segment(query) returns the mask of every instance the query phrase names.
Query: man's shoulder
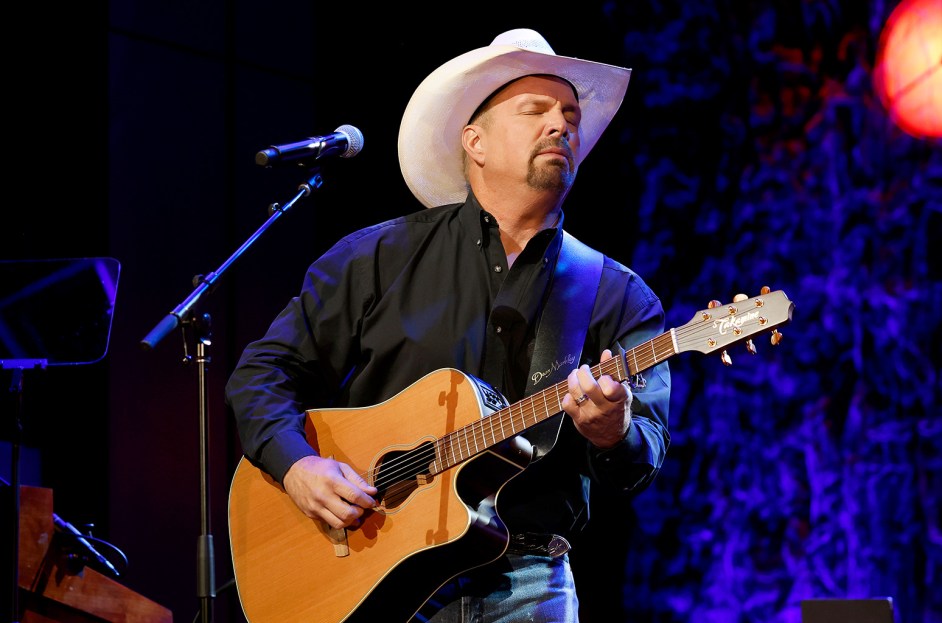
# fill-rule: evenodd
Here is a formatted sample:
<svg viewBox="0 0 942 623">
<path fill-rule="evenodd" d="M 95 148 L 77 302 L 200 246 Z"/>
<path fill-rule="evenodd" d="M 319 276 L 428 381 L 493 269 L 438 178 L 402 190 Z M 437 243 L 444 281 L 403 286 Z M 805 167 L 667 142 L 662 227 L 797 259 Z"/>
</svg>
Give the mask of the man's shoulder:
<svg viewBox="0 0 942 623">
<path fill-rule="evenodd" d="M 640 274 L 619 261 L 605 254 L 603 266 L 603 279 L 606 274 L 615 281 L 609 283 L 621 283 L 629 297 L 643 305 L 660 304 L 660 299 Z"/>
<path fill-rule="evenodd" d="M 408 234 L 427 225 L 432 225 L 450 217 L 460 208 L 462 204 L 453 204 L 431 208 L 424 208 L 414 212 L 389 219 L 364 227 L 345 236 L 340 243 L 353 245 L 380 241 L 384 237 Z"/>
</svg>

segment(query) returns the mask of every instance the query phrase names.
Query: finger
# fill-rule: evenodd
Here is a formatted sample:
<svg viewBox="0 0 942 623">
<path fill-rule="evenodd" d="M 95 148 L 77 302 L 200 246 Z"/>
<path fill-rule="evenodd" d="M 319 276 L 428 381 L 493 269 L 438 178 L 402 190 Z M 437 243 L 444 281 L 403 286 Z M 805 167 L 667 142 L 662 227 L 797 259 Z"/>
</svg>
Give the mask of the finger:
<svg viewBox="0 0 942 623">
<path fill-rule="evenodd" d="M 377 492 L 377 488 L 366 481 L 360 474 L 355 471 L 347 464 L 343 464 L 341 470 L 344 477 L 362 491 L 365 492 L 371 496 Z"/>
<path fill-rule="evenodd" d="M 581 407 L 588 406 L 590 402 L 596 402 L 602 398 L 602 392 L 596 379 L 592 374 L 588 365 L 582 365 L 576 372 L 577 381 L 576 396 L 576 403 Z"/>
<path fill-rule="evenodd" d="M 583 393 L 587 393 L 594 392 L 598 385 L 596 380 L 587 364 L 583 364 L 577 371 L 578 384 Z"/>
<path fill-rule="evenodd" d="M 321 519 L 331 527 L 335 529 L 345 528 L 347 524 L 344 520 L 337 516 L 326 507 L 322 507 L 321 510 L 317 511 L 316 515 L 312 514 L 307 515 L 314 519 Z"/>
<path fill-rule="evenodd" d="M 365 512 L 362 507 L 350 503 L 339 497 L 334 497 L 324 508 L 325 521 L 334 527 L 348 527 L 356 523 Z"/>
<path fill-rule="evenodd" d="M 342 500 L 345 504 L 350 504 L 362 509 L 369 509 L 374 507 L 377 503 L 373 498 L 351 483 L 343 484 L 338 483 L 334 491 L 336 498 Z"/>
<path fill-rule="evenodd" d="M 574 369 L 567 377 L 568 393 L 564 396 L 562 405 L 565 409 L 571 406 L 580 407 L 588 399 L 581 386 L 579 375 L 579 369 Z"/>
<path fill-rule="evenodd" d="M 598 383 L 604 397 L 611 402 L 617 402 L 625 400 L 628 395 L 628 388 L 626 383 L 617 381 L 608 376 L 604 376 L 599 379 Z"/>
<path fill-rule="evenodd" d="M 605 349 L 602 353 L 600 360 L 600 362 L 604 362 L 612 358 L 613 354 L 611 350 L 609 349 Z"/>
<path fill-rule="evenodd" d="M 623 381 L 619 383 L 624 390 L 624 396 L 623 401 L 629 405 L 633 399 L 633 394 L 630 385 L 628 381 Z"/>
<path fill-rule="evenodd" d="M 335 503 L 341 501 L 338 496 L 324 492 L 323 496 L 318 494 L 314 491 L 311 491 L 309 497 L 300 504 L 298 506 L 306 516 L 312 519 L 323 521 L 333 528 L 341 528 L 345 526 L 345 521 L 340 515 L 342 515 L 342 506 Z M 339 514 L 334 510 L 341 510 Z"/>
</svg>

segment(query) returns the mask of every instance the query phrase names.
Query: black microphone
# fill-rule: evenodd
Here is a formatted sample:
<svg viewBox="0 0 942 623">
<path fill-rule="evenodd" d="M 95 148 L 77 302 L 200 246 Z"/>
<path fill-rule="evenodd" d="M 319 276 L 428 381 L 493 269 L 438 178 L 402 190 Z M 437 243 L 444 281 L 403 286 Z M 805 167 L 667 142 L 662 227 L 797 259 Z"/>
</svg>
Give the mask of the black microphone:
<svg viewBox="0 0 942 623">
<path fill-rule="evenodd" d="M 267 167 L 298 161 L 297 165 L 303 165 L 305 160 L 316 160 L 327 157 L 337 155 L 343 158 L 349 158 L 355 156 L 362 150 L 364 139 L 360 130 L 354 126 L 345 124 L 340 126 L 331 134 L 324 136 L 314 136 L 298 142 L 280 145 L 274 145 L 257 153 L 255 158 L 256 164 Z"/>
<path fill-rule="evenodd" d="M 53 518 L 55 527 L 62 531 L 67 533 L 79 544 L 86 554 L 90 556 L 98 563 L 104 567 L 116 578 L 120 575 L 118 571 L 110 561 L 100 553 L 95 548 L 85 537 L 85 535 L 71 524 L 60 517 L 53 512 Z"/>
</svg>

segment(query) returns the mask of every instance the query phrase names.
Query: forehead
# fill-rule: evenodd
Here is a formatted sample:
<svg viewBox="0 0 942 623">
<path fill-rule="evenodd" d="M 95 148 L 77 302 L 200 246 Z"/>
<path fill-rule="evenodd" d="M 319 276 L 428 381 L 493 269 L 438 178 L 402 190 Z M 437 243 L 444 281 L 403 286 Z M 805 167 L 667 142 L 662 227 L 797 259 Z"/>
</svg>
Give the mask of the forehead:
<svg viewBox="0 0 942 623">
<path fill-rule="evenodd" d="M 572 106 L 578 106 L 578 98 L 572 84 L 561 78 L 549 75 L 531 75 L 514 80 L 497 91 L 486 101 L 484 108 L 488 108 L 521 95 L 537 95 L 548 96 Z"/>
</svg>

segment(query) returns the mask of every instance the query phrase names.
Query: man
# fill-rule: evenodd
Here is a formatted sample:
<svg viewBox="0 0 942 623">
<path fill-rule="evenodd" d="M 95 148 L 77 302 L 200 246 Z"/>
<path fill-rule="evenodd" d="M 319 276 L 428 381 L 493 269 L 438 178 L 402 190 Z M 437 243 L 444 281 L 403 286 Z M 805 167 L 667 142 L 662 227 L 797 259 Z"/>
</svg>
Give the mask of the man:
<svg viewBox="0 0 942 623">
<path fill-rule="evenodd" d="M 567 552 L 588 520 L 590 482 L 599 494 L 634 495 L 649 485 L 660 468 L 668 446 L 669 369 L 663 361 L 632 376 L 591 368 L 664 332 L 664 313 L 659 300 L 637 274 L 615 261 L 590 250 L 563 231 L 563 205 L 580 165 L 620 107 L 631 74 L 628 69 L 556 55 L 540 33 L 518 28 L 439 67 L 418 87 L 404 113 L 398 142 L 403 179 L 426 209 L 350 234 L 311 265 L 301 291 L 272 324 L 265 337 L 248 345 L 227 386 L 227 400 L 234 411 L 247 461 L 265 471 L 263 491 L 279 492 L 260 511 L 260 523 L 282 507 L 280 483 L 293 504 L 289 523 L 300 525 L 299 538 L 271 538 L 271 548 L 312 547 L 297 558 L 324 556 L 301 577 L 272 568 L 263 574 L 284 603 L 326 586 L 325 595 L 290 612 L 301 620 L 339 620 L 373 606 L 368 600 L 379 593 L 385 606 L 422 621 L 577 621 L 578 602 Z M 460 370 L 447 376 L 455 386 L 472 386 L 486 406 L 483 423 L 514 414 L 529 396 L 543 400 L 556 380 L 560 398 L 539 423 L 522 431 L 515 424 L 494 465 L 520 462 L 481 494 L 465 455 L 478 456 L 478 441 L 443 439 L 440 430 L 451 433 L 456 389 L 447 384 L 428 401 L 414 391 L 417 381 L 440 370 Z M 362 421 L 361 438 L 318 454 L 345 425 Z M 384 554 L 388 567 L 373 568 L 398 531 L 399 538 L 419 544 Z M 426 419 L 429 434 L 386 439 Z M 305 418 L 305 409 L 340 409 L 335 420 Z M 457 546 L 479 524 L 486 524 L 469 548 Z M 341 604 L 351 584 L 363 581 L 366 589 Z M 248 581 L 239 581 L 244 608 L 250 599 Z M 495 437 L 492 422 L 480 437 L 485 446 Z M 403 464 L 414 470 L 391 486 Z M 437 436 L 433 453 L 414 458 Z M 242 505 L 230 505 L 230 528 Z M 357 563 L 362 572 L 335 578 Z M 365 453 L 364 464 L 350 464 L 357 451 Z M 247 556 L 259 561 L 269 556 L 257 549 Z"/>
</svg>

